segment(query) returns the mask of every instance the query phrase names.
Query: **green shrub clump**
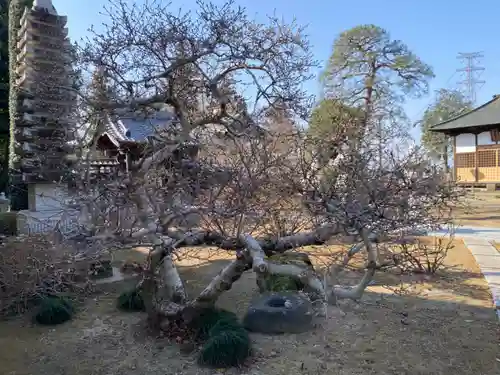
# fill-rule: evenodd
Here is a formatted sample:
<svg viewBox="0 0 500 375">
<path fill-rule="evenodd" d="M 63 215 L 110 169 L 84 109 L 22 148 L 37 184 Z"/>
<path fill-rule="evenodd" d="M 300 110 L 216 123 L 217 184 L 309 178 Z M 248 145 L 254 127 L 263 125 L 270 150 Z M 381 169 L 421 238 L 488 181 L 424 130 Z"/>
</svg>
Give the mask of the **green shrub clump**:
<svg viewBox="0 0 500 375">
<path fill-rule="evenodd" d="M 219 332 L 214 336 L 209 338 L 202 348 L 199 358 L 199 362 L 200 364 L 218 368 L 223 368 L 241 365 L 251 353 L 251 347 L 250 340 L 247 332 L 243 329 L 239 330 L 226 330 Z"/>
<path fill-rule="evenodd" d="M 213 328 L 219 324 L 238 325 L 240 324 L 236 315 L 232 312 L 226 310 L 211 308 L 203 309 L 191 325 L 195 328 L 198 339 L 206 340 L 210 336 L 210 332 Z"/>
<path fill-rule="evenodd" d="M 4 213 L 0 213 L 0 235 L 10 236 L 14 236 L 17 235 L 17 213 L 15 212 L 2 212 Z"/>
<path fill-rule="evenodd" d="M 225 310 L 217 309 L 207 309 L 203 311 L 195 322 L 199 338 L 206 339 L 198 358 L 199 363 L 202 365 L 219 368 L 224 368 L 241 365 L 251 353 L 251 342 L 248 333 L 239 321 L 237 317 L 234 313 Z"/>
<path fill-rule="evenodd" d="M 127 311 L 145 311 L 145 306 L 143 298 L 140 292 L 137 288 L 135 288 L 121 293 L 117 300 L 117 306 L 120 310 Z"/>
<path fill-rule="evenodd" d="M 38 310 L 34 317 L 35 321 L 40 324 L 45 325 L 54 325 L 61 324 L 65 322 L 70 320 L 73 316 L 75 311 L 74 307 L 71 301 L 64 297 L 50 296 L 42 299 L 38 307 Z"/>
</svg>

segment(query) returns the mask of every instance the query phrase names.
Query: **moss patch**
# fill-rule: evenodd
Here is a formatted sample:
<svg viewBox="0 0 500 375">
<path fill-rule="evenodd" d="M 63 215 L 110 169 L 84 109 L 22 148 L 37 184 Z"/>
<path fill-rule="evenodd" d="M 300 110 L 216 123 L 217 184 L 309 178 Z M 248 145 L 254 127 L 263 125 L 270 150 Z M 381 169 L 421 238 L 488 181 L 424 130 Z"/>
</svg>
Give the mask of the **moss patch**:
<svg viewBox="0 0 500 375">
<path fill-rule="evenodd" d="M 288 276 L 268 274 L 259 281 L 258 281 L 260 292 L 273 292 L 296 291 L 303 290 L 306 286 L 296 278 Z M 306 270 L 309 269 L 313 271 L 315 270 L 307 254 L 288 252 L 290 253 L 277 254 L 268 258 L 269 261 L 279 264 L 289 264 L 297 266 Z"/>
</svg>

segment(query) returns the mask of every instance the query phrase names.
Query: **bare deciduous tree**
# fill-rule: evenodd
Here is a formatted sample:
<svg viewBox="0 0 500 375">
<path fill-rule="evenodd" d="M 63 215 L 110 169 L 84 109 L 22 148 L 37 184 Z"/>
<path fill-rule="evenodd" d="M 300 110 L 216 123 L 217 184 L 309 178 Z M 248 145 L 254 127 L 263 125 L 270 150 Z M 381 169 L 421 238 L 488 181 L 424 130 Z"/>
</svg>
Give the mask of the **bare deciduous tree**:
<svg viewBox="0 0 500 375">
<path fill-rule="evenodd" d="M 80 51 L 81 65 L 89 67 L 100 67 L 116 90 L 116 97 L 101 104 L 88 97 L 85 105 L 108 112 L 123 109 L 147 112 L 160 105 L 172 110 L 176 120 L 157 131 L 144 148 L 142 158 L 121 177 L 94 184 L 84 195 L 94 240 L 115 240 L 123 237 L 122 227 L 96 217 L 106 217 L 108 209 L 121 204 L 129 205 L 137 215 L 139 228 L 132 231 L 131 238 L 152 243 L 147 269 L 140 284 L 150 316 L 160 321 L 191 317 L 201 308 L 210 306 L 246 271 L 251 269 L 259 275 L 280 274 L 299 279 L 312 299 L 320 301 L 318 312 L 324 314 L 327 302 L 343 298 L 360 299 L 379 265 L 377 241 L 404 234 L 417 226 L 437 224 L 437 208 L 447 204 L 457 196 L 452 187 L 445 185 L 439 175 L 427 168 L 418 151 L 400 158 L 388 152 L 390 161 L 384 169 L 374 168 L 369 146 L 363 154 L 351 148 L 342 148 L 339 139 L 339 158 L 333 163 L 318 165 L 316 156 L 307 150 L 318 150 L 327 144 L 310 145 L 311 140 L 289 127 L 285 138 L 260 126 L 271 109 L 285 105 L 291 119 L 306 119 L 310 100 L 301 88 L 313 63 L 302 29 L 269 18 L 267 25 L 248 20 L 244 10 L 229 3 L 222 6 L 200 3 L 198 15 L 173 13 L 158 0 L 130 8 L 125 1 L 115 0 L 107 11 L 110 22 L 103 33 L 97 33 Z M 294 265 L 274 263 L 268 255 L 315 244 L 323 244 L 334 236 L 350 236 L 355 242 L 341 265 L 346 265 L 354 254 L 367 250 L 366 274 L 357 286 L 328 286 L 327 278 Z M 189 299 L 175 264 L 175 257 L 184 247 L 210 244 L 235 252 L 235 259 L 220 272 L 198 296 Z M 183 219 L 196 214 L 198 223 Z M 197 151 L 196 155 L 185 151 L 188 146 Z M 339 267 L 332 267 L 334 279 Z M 286 141 L 286 148 L 276 146 Z M 96 199 L 95 190 L 102 191 Z"/>
</svg>

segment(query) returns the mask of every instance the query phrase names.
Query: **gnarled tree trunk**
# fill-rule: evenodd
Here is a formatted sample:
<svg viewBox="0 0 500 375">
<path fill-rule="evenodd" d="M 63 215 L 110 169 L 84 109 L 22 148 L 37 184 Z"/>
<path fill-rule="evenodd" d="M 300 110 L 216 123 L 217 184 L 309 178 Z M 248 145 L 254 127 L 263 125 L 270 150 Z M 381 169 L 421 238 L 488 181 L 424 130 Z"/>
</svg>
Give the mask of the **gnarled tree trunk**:
<svg viewBox="0 0 500 375">
<path fill-rule="evenodd" d="M 361 236 L 362 242 L 353 246 L 347 254 L 342 265 L 345 266 L 353 256 L 364 248 L 368 254 L 368 265 L 364 276 L 358 284 L 350 288 L 336 285 L 329 289 L 326 283 L 326 276 L 322 282 L 320 275 L 311 269 L 305 269 L 293 264 L 278 264 L 269 259 L 268 255 L 307 245 L 323 243 L 332 236 L 339 233 L 337 226 L 326 226 L 314 231 L 281 238 L 274 241 L 263 239 L 258 240 L 247 234 L 234 239 L 224 239 L 216 235 L 205 232 L 195 233 L 185 236 L 184 241 L 177 241 L 171 237 L 162 238 L 162 243 L 152 249 L 149 259 L 149 268 L 138 285 L 144 292 L 150 314 L 161 319 L 179 319 L 191 320 L 201 309 L 214 306 L 221 294 L 230 289 L 245 271 L 251 270 L 261 276 L 270 274 L 288 276 L 296 279 L 306 286 L 304 290 L 316 307 L 316 315 L 325 316 L 328 303 L 336 303 L 338 299 L 348 298 L 356 300 L 360 298 L 375 273 L 377 256 L 376 249 L 371 242 L 375 238 L 362 231 Z M 184 246 L 207 244 L 215 243 L 226 249 L 231 243 L 236 254 L 235 259 L 221 270 L 198 296 L 188 300 L 183 284 L 172 258 L 174 249 L 171 245 L 176 243 L 178 252 Z M 156 269 L 161 269 L 161 281 L 155 280 Z"/>
</svg>

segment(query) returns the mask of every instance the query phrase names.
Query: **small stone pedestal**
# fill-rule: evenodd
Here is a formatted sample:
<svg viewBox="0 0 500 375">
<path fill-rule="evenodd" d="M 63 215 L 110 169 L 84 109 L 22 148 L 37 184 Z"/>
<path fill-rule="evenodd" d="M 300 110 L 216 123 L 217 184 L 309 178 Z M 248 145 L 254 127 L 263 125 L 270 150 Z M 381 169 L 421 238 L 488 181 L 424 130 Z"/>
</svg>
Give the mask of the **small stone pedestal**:
<svg viewBox="0 0 500 375">
<path fill-rule="evenodd" d="M 84 281 L 88 279 L 94 280 L 98 280 L 113 277 L 114 273 L 112 265 L 110 259 L 80 259 L 75 261 L 73 268 L 73 272 L 74 276 L 77 281 Z"/>
</svg>

